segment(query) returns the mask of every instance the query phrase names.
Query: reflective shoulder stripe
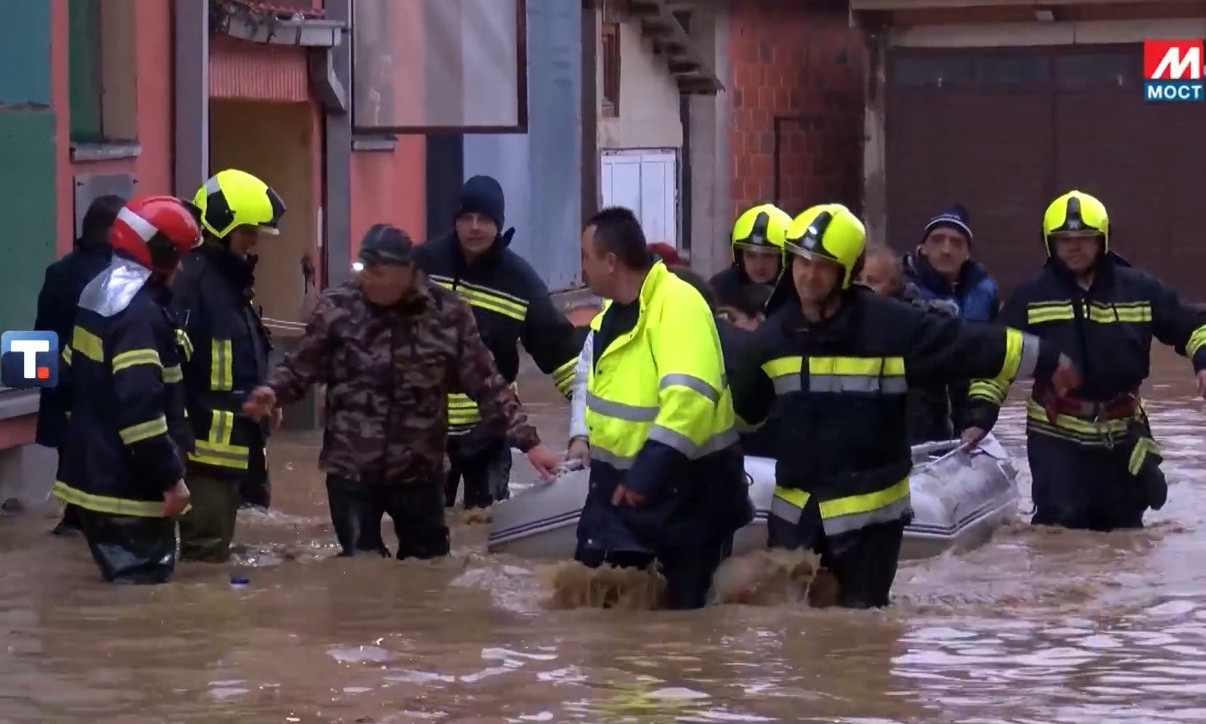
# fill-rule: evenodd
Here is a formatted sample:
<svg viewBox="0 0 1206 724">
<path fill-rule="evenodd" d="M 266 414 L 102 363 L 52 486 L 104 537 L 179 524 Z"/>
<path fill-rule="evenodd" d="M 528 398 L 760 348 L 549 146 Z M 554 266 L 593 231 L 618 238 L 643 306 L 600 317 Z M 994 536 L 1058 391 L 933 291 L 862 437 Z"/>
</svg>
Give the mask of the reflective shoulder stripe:
<svg viewBox="0 0 1206 724">
<path fill-rule="evenodd" d="M 72 357 L 72 349 L 69 344 L 62 347 L 61 352 L 61 356 L 63 363 L 69 366 L 71 365 Z"/>
<path fill-rule="evenodd" d="M 165 415 L 161 415 L 148 421 L 129 426 L 120 430 L 119 435 L 125 445 L 131 445 L 160 435 L 167 434 L 168 428 Z"/>
<path fill-rule="evenodd" d="M 1071 300 L 1063 300 L 1059 301 L 1032 302 L 1027 305 L 1027 324 L 1033 324 L 1060 321 L 1068 321 L 1075 318 L 1074 312 Z"/>
<path fill-rule="evenodd" d="M 158 351 L 152 348 L 141 348 L 126 351 L 115 355 L 112 360 L 112 371 L 116 373 L 129 368 L 141 365 L 146 365 L 158 367 L 162 367 L 162 365 Z"/>
<path fill-rule="evenodd" d="M 102 341 L 100 337 L 77 325 L 73 329 L 71 345 L 73 350 L 98 363 L 104 362 L 104 354 Z"/>
<path fill-rule="evenodd" d="M 472 306 L 493 312 L 520 321 L 525 320 L 529 303 L 522 298 L 491 288 L 466 282 L 441 275 L 428 275 L 429 279 L 438 285 L 455 293 Z"/>
</svg>

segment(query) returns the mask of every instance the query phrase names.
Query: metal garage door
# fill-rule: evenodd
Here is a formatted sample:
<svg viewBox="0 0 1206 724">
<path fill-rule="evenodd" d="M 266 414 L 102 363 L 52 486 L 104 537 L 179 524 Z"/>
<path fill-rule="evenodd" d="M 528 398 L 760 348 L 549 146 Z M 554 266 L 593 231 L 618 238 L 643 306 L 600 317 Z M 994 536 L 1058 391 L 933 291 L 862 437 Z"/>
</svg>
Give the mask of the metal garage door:
<svg viewBox="0 0 1206 724">
<path fill-rule="evenodd" d="M 1035 272 L 1042 261 L 1039 233 L 1042 210 L 1055 195 L 1074 186 L 1099 196 L 1110 208 L 1116 251 L 1182 288 L 1187 295 L 1206 301 L 1206 289 L 1196 271 L 1206 267 L 1206 246 L 1200 239 L 1200 189 L 1206 187 L 1206 103 L 1152 104 L 1142 100 L 1140 45 L 1000 49 L 896 50 L 890 59 L 886 125 L 889 241 L 900 250 L 914 246 L 927 217 L 956 201 L 968 207 L 977 236 L 975 252 L 1007 290 Z"/>
</svg>

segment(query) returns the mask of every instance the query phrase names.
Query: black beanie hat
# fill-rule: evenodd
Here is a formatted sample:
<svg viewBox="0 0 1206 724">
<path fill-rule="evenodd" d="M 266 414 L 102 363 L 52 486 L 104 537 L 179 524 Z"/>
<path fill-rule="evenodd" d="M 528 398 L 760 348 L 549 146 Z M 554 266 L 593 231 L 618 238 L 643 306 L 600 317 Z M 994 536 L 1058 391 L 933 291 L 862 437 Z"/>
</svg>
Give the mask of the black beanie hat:
<svg viewBox="0 0 1206 724">
<path fill-rule="evenodd" d="M 459 193 L 458 200 L 457 218 L 467 213 L 479 213 L 493 220 L 501 232 L 503 228 L 505 217 L 505 201 L 503 191 L 500 184 L 495 178 L 485 175 L 478 175 L 472 177 L 465 182 Z"/>
<path fill-rule="evenodd" d="M 973 239 L 973 235 L 970 225 L 969 216 L 965 208 L 959 204 L 955 204 L 931 218 L 927 223 L 924 230 L 922 239 L 923 243 L 933 230 L 940 228 L 950 228 L 958 231 L 965 235 L 970 245 Z"/>
</svg>

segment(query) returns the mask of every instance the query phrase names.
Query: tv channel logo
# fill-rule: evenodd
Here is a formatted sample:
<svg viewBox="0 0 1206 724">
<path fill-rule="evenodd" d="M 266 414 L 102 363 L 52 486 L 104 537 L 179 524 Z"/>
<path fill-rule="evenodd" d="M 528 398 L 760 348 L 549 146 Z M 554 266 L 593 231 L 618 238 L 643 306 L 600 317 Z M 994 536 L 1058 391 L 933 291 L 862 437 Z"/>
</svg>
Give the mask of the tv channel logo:
<svg viewBox="0 0 1206 724">
<path fill-rule="evenodd" d="M 9 388 L 26 388 L 53 387 L 58 384 L 59 342 L 58 335 L 53 332 L 31 331 L 5 331 L 0 338 L 0 383 Z"/>
<path fill-rule="evenodd" d="M 1144 93 L 1146 101 L 1157 102 L 1169 102 L 1204 101 L 1203 76 L 1203 40 L 1144 40 Z"/>
</svg>

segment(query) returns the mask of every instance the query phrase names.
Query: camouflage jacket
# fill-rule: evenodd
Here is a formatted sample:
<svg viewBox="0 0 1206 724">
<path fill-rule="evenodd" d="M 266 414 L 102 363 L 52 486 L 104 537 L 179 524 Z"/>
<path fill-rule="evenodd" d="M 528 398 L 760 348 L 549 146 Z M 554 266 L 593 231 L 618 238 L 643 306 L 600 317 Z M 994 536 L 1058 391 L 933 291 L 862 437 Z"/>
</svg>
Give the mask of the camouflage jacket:
<svg viewBox="0 0 1206 724">
<path fill-rule="evenodd" d="M 450 389 L 461 389 L 478 403 L 486 422 L 505 429 L 511 441 L 525 451 L 541 443 L 517 398 L 498 371 L 480 336 L 471 309 L 454 294 L 418 278 L 415 296 L 392 308 L 371 306 L 353 280 L 323 292 L 299 346 L 270 375 L 267 382 L 282 405 L 298 400 L 312 383 L 326 382 L 326 426 L 319 467 L 336 477 L 370 483 L 432 483 L 441 480 L 448 424 L 446 396 Z"/>
</svg>

